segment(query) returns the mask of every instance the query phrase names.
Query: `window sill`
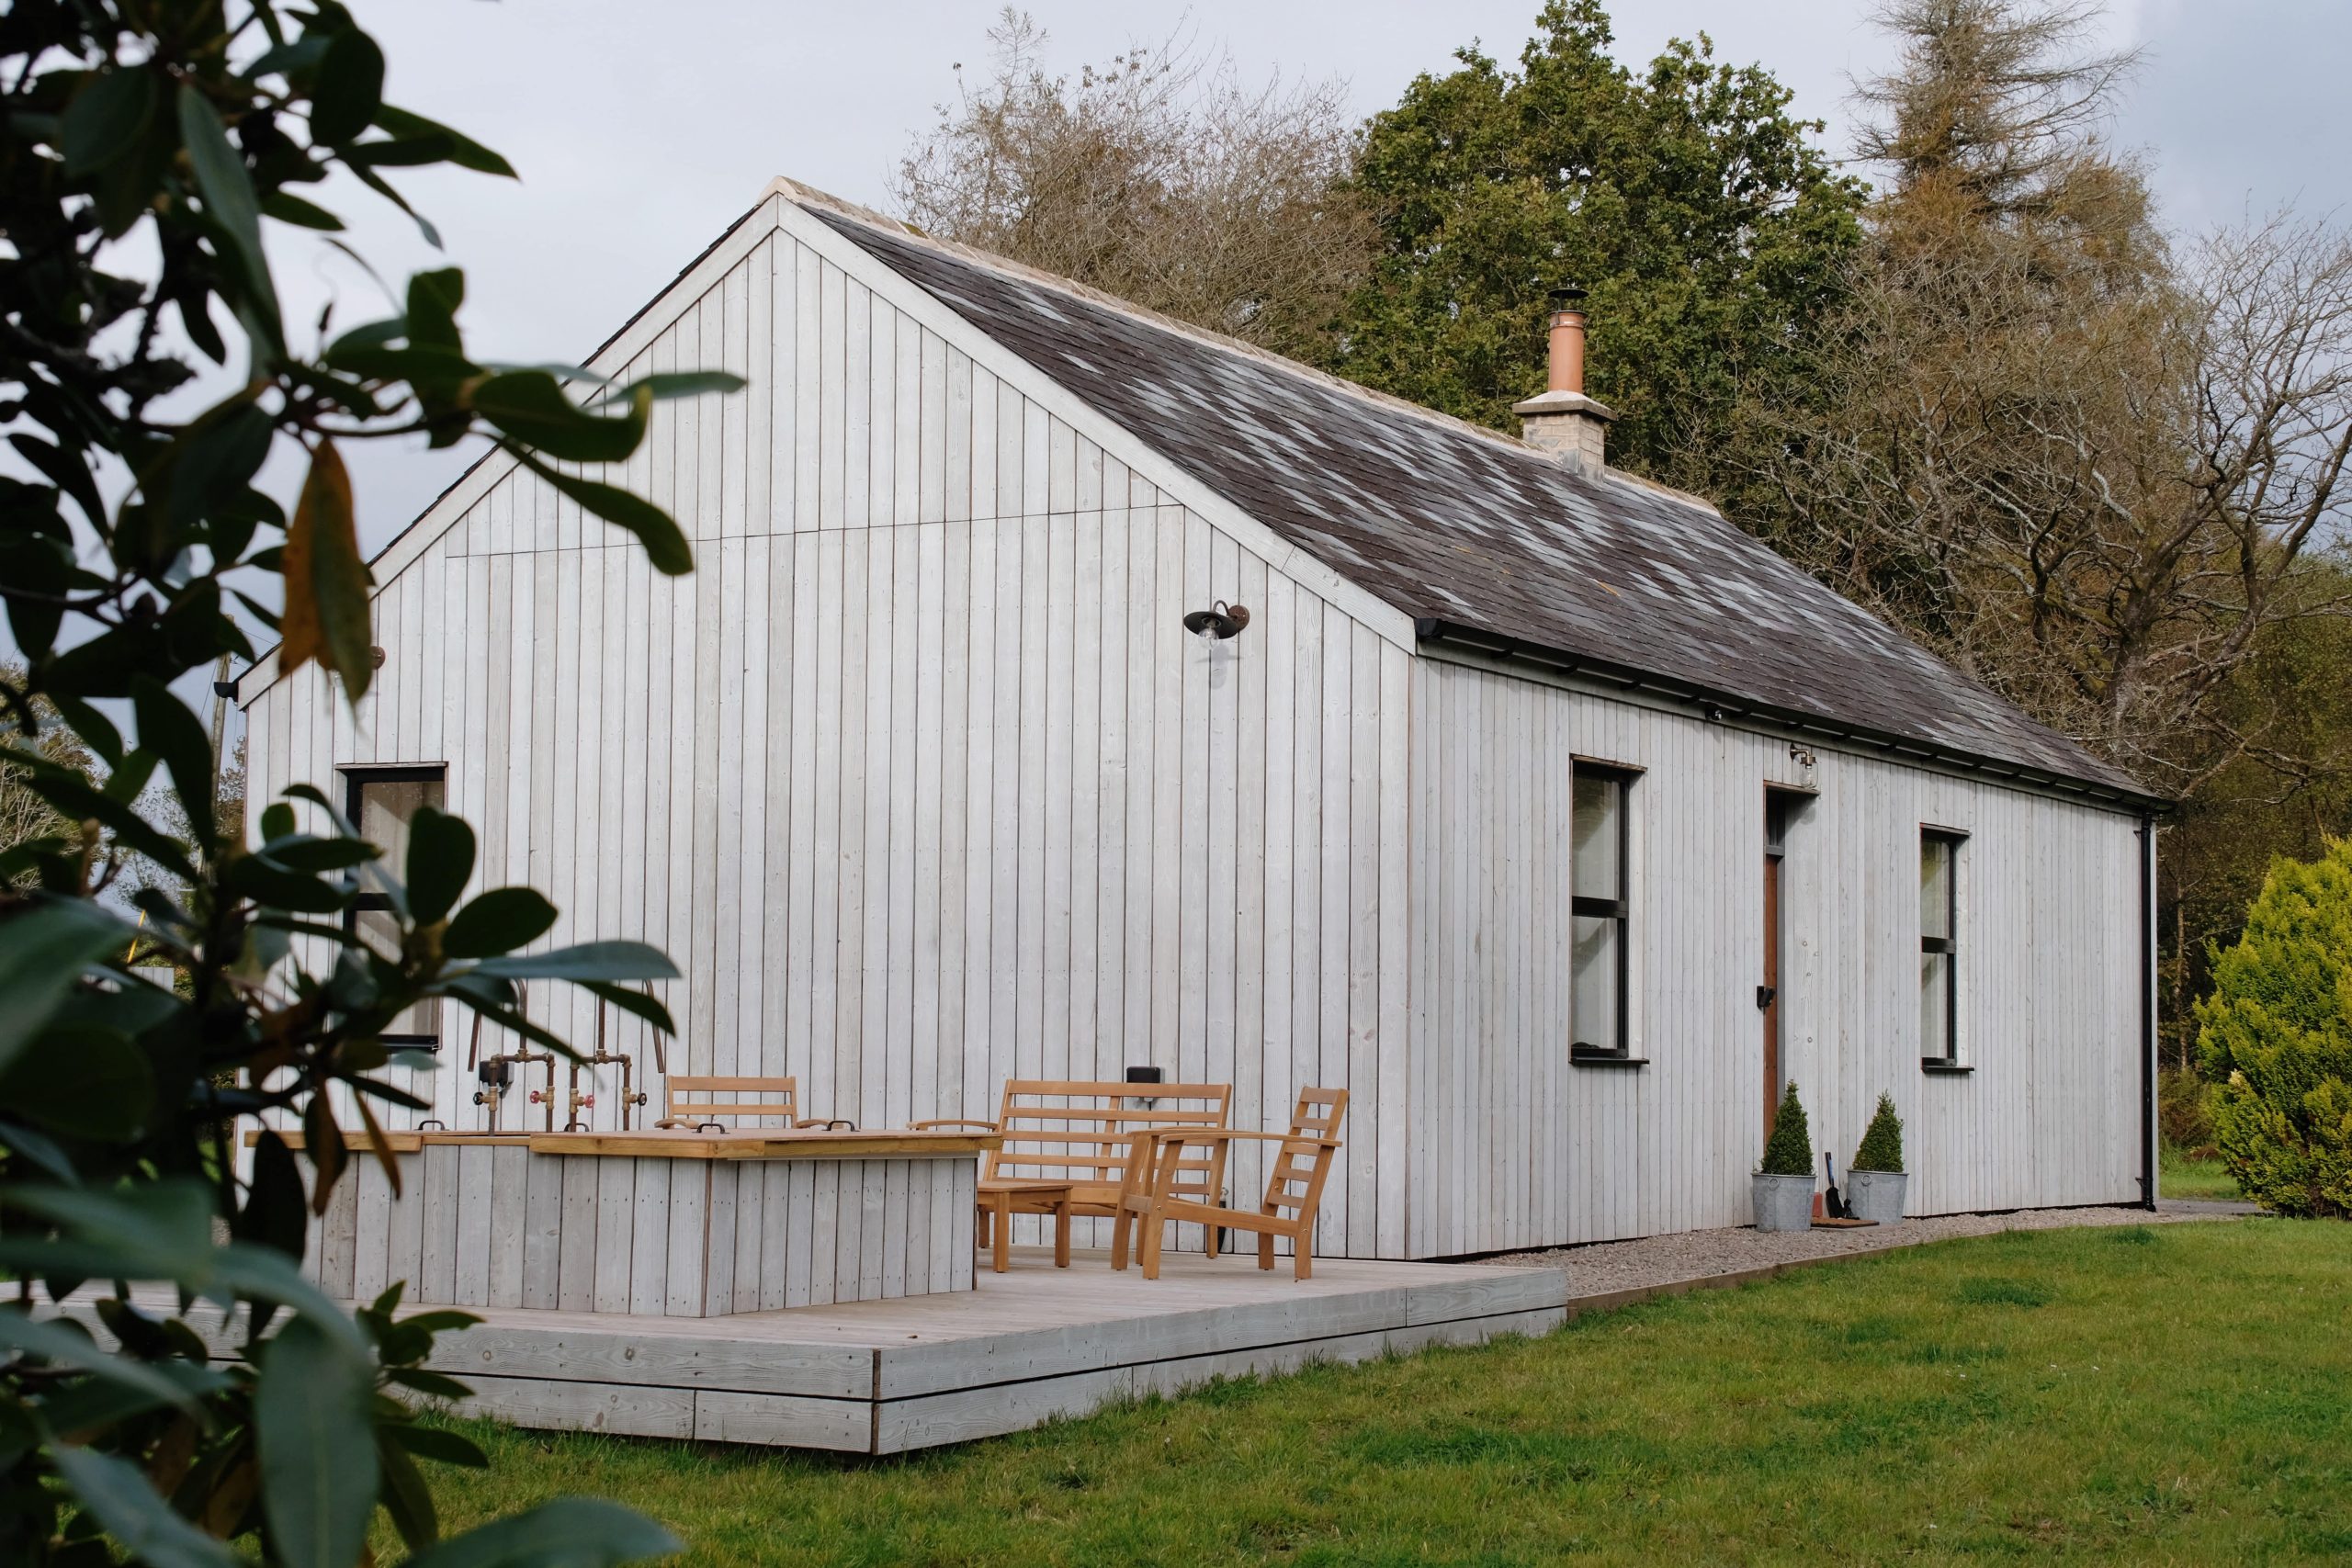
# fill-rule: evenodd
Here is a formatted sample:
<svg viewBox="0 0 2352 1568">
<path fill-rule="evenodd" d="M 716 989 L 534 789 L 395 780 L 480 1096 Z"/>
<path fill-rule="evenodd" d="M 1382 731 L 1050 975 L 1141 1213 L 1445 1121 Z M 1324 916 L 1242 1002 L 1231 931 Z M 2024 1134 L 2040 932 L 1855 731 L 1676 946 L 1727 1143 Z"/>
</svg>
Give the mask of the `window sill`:
<svg viewBox="0 0 2352 1568">
<path fill-rule="evenodd" d="M 1938 1075 L 1964 1076 L 1973 1072 L 1973 1065 L 1942 1059 L 1923 1058 L 1921 1062 L 1922 1072 Z"/>
<path fill-rule="evenodd" d="M 1626 1055 L 1572 1046 L 1569 1059 L 1571 1066 L 1606 1068 L 1641 1068 L 1648 1066 L 1648 1059 L 1634 1057 Z"/>
</svg>

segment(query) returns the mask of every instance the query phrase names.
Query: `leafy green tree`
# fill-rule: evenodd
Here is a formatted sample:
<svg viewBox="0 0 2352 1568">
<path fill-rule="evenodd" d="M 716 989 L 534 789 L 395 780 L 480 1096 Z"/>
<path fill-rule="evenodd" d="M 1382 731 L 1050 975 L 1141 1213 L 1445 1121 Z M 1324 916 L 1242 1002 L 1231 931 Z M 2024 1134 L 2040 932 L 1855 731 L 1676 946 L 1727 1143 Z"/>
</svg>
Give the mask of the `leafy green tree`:
<svg viewBox="0 0 2352 1568">
<path fill-rule="evenodd" d="M 2270 1209 L 2289 1214 L 2352 1216 L 2352 840 L 2336 839 L 2315 862 L 2275 861 L 2237 945 L 2215 956 L 2213 992 L 2197 1005 L 2202 1067 L 2217 1084 L 2211 1108 L 2217 1145 L 2244 1193 Z"/>
<path fill-rule="evenodd" d="M 1770 1132 L 1759 1169 L 1761 1174 L 1785 1176 L 1812 1176 L 1814 1168 L 1814 1153 L 1810 1139 L 1809 1120 L 1800 1100 L 1797 1085 L 1792 1081 L 1787 1085 Z"/>
<path fill-rule="evenodd" d="M 257 840 L 216 809 L 216 739 L 171 683 L 254 650 L 231 604 L 280 632 L 282 668 L 322 663 L 356 704 L 371 676 L 368 587 L 339 445 L 422 433 L 436 447 L 481 433 L 582 507 L 634 533 L 664 573 L 692 570 L 685 539 L 661 510 L 589 475 L 636 449 L 656 397 L 729 389 L 729 377 L 669 376 L 574 400 L 589 372 L 497 367 L 469 357 L 457 320 L 463 276 L 448 267 L 411 278 L 402 313 L 338 333 L 284 317 L 263 241 L 272 224 L 332 233 L 343 223 L 313 198 L 335 170 L 405 209 L 391 174 L 435 164 L 511 176 L 497 153 L 383 99 L 384 55 L 339 5 L 24 0 L 0 14 L 0 79 L 9 85 L 0 164 L 0 394 L 18 477 L 0 478 L 0 594 L 25 665 L 0 672 L 1 768 L 53 815 L 0 853 L 0 1269 L 17 1283 L 0 1316 L 0 1562 L 344 1568 L 362 1561 L 380 1506 L 421 1568 L 605 1564 L 675 1550 L 668 1534 L 620 1508 L 574 1499 L 440 1542 L 426 1466 L 481 1461 L 470 1443 L 415 1422 L 399 1399 L 464 1392 L 425 1366 L 435 1334 L 472 1320 L 448 1311 L 399 1316 L 400 1289 L 354 1313 L 301 1277 L 306 1208 L 321 1212 L 352 1156 L 340 1121 L 376 1130 L 379 1105 L 423 1106 L 383 1077 L 385 1028 L 421 997 L 449 998 L 548 1048 L 569 1048 L 516 1011 L 518 981 L 568 980 L 667 1031 L 668 1015 L 630 982 L 675 976 L 661 953 L 630 942 L 532 952 L 558 912 L 526 887 L 464 894 L 474 874 L 474 834 L 456 817 L 421 813 L 403 864 L 389 864 L 308 784 L 259 813 Z M 126 864 L 142 856 L 162 874 L 127 896 L 145 922 L 141 954 L 177 970 L 176 993 L 127 966 Z M 299 446 L 308 471 L 290 517 L 254 482 L 271 451 Z M 390 901 L 398 939 L 371 948 L 343 921 L 363 888 Z M 241 1160 L 240 1135 L 268 1111 L 300 1117 L 310 1169 L 272 1130 Z M 230 584 L 279 578 L 283 615 Z"/>
<path fill-rule="evenodd" d="M 1421 76 L 1369 126 L 1354 184 L 1377 214 L 1383 241 L 1371 279 L 1348 304 L 1330 368 L 1351 378 L 1469 420 L 1515 430 L 1510 405 L 1543 389 L 1547 289 L 1567 283 L 1588 288 L 1594 319 L 1588 389 L 1622 415 L 1611 434 L 1611 460 L 1673 483 L 1718 491 L 1738 469 L 1720 457 L 1736 393 L 1744 383 L 1789 399 L 1804 397 L 1803 335 L 1832 297 L 1859 239 L 1862 186 L 1835 174 L 1810 139 L 1821 127 L 1789 115 L 1790 92 L 1762 68 L 1719 64 L 1707 39 L 1674 42 L 1638 76 L 1609 57 L 1611 29 L 1600 0 L 1550 0 L 1514 73 L 1472 47 L 1449 74 Z"/>
</svg>

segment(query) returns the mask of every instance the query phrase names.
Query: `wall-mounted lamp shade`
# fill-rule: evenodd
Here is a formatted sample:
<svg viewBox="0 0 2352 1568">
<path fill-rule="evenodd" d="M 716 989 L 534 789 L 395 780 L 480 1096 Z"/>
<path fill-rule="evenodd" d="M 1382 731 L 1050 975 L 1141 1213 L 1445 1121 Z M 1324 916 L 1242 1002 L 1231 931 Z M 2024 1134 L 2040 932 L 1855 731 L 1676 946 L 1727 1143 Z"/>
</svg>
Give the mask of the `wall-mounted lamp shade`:
<svg viewBox="0 0 2352 1568">
<path fill-rule="evenodd" d="M 1211 609 L 1191 612 L 1183 617 L 1183 626 L 1190 634 L 1227 640 L 1238 635 L 1250 622 L 1250 611 L 1243 605 L 1228 605 L 1225 601 L 1216 601 Z"/>
</svg>

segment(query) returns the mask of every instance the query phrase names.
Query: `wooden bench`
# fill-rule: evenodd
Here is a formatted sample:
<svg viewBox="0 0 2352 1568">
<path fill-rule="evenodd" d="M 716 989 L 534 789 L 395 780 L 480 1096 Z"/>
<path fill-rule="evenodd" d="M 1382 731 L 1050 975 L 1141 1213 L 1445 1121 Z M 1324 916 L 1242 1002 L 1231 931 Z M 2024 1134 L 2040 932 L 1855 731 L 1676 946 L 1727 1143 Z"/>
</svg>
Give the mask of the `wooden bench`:
<svg viewBox="0 0 2352 1568">
<path fill-rule="evenodd" d="M 664 1077 L 664 1106 L 655 1128 L 729 1131 L 732 1122 L 775 1121 L 794 1128 L 847 1128 L 850 1123 L 798 1116 L 796 1077 L 671 1076 Z"/>
<path fill-rule="evenodd" d="M 1331 1165 L 1341 1145 L 1337 1135 L 1350 1098 L 1347 1089 L 1301 1089 L 1288 1132 L 1272 1133 L 1182 1126 L 1158 1129 L 1142 1139 L 1152 1146 L 1150 1176 L 1131 1182 L 1122 1190 L 1114 1221 L 1111 1262 L 1116 1270 L 1127 1267 L 1129 1224 L 1141 1223 L 1140 1258 L 1146 1279 L 1159 1278 L 1162 1238 L 1168 1223 L 1190 1221 L 1208 1227 L 1212 1258 L 1218 1227 L 1257 1232 L 1260 1269 L 1272 1269 L 1276 1236 L 1293 1240 L 1295 1280 L 1310 1279 L 1313 1233 Z M 1204 1202 L 1182 1181 L 1180 1173 L 1238 1139 L 1263 1140 L 1279 1144 L 1262 1202 L 1254 1211 L 1222 1206 L 1216 1187 Z"/>
<path fill-rule="evenodd" d="M 1127 1190 L 1145 1190 L 1154 1171 L 1150 1162 L 1130 1172 L 1137 1135 L 1176 1127 L 1222 1129 L 1230 1118 L 1230 1084 L 1128 1083 L 1116 1081 L 1010 1079 L 1005 1084 L 998 1120 L 943 1119 L 916 1122 L 917 1128 L 986 1128 L 1002 1135 L 1002 1146 L 985 1156 L 978 1183 L 979 1242 L 991 1247 L 995 1272 L 1009 1269 L 1009 1218 L 1014 1213 L 1054 1214 L 1057 1266 L 1068 1266 L 1069 1222 L 1073 1215 L 1116 1216 Z M 1169 1166 L 1170 1191 L 1190 1200 L 1214 1202 L 1221 1196 L 1226 1151 L 1222 1142 L 1193 1146 Z"/>
</svg>

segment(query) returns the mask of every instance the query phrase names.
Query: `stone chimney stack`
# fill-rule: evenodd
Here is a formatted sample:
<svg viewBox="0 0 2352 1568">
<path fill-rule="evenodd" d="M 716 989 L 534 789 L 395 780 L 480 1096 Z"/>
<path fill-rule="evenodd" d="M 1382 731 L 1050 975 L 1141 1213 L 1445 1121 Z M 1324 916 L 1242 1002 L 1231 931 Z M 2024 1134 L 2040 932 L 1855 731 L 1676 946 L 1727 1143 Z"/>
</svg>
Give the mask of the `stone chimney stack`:
<svg viewBox="0 0 2352 1568">
<path fill-rule="evenodd" d="M 1563 287 L 1550 291 L 1549 355 L 1546 391 L 1512 406 L 1522 421 L 1522 440 L 1577 466 L 1597 468 L 1605 465 L 1605 432 L 1616 413 L 1584 392 L 1585 289 Z"/>
</svg>

